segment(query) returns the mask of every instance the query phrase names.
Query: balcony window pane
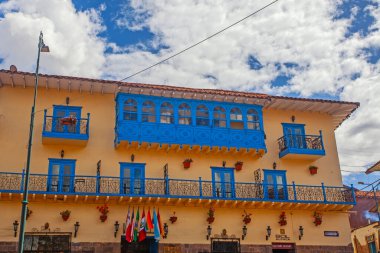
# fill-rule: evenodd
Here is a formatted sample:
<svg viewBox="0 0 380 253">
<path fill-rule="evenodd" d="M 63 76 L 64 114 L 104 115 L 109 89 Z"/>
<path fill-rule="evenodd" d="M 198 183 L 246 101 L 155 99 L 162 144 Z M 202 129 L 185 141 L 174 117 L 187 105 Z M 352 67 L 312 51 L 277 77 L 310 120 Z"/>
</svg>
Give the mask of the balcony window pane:
<svg viewBox="0 0 380 253">
<path fill-rule="evenodd" d="M 225 128 L 226 126 L 226 112 L 224 108 L 219 106 L 214 108 L 213 117 L 213 125 L 214 127 L 218 127 Z"/>
<path fill-rule="evenodd" d="M 247 128 L 250 129 L 256 130 L 260 130 L 260 124 L 259 117 L 257 111 L 253 109 L 249 109 L 247 112 Z"/>
<path fill-rule="evenodd" d="M 142 122 L 149 122 L 154 123 L 156 118 L 155 113 L 155 106 L 153 102 L 151 101 L 146 101 L 143 103 L 142 110 Z"/>
<path fill-rule="evenodd" d="M 207 107 L 203 105 L 199 105 L 196 110 L 196 125 L 199 126 L 209 126 L 209 113 Z"/>
<path fill-rule="evenodd" d="M 169 124 L 173 124 L 174 122 L 174 112 L 173 107 L 170 103 L 166 102 L 165 102 L 161 105 L 160 112 L 160 123 Z"/>
<path fill-rule="evenodd" d="M 233 129 L 244 129 L 244 124 L 242 116 L 242 113 L 240 109 L 238 108 L 232 108 L 230 112 L 230 127 Z"/>
<path fill-rule="evenodd" d="M 183 103 L 179 106 L 178 110 L 179 122 L 179 124 L 186 125 L 191 125 L 191 109 L 189 105 L 185 103 Z"/>
<path fill-rule="evenodd" d="M 135 121 L 137 121 L 137 103 L 136 101 L 132 99 L 129 99 L 124 102 L 124 120 Z"/>
</svg>

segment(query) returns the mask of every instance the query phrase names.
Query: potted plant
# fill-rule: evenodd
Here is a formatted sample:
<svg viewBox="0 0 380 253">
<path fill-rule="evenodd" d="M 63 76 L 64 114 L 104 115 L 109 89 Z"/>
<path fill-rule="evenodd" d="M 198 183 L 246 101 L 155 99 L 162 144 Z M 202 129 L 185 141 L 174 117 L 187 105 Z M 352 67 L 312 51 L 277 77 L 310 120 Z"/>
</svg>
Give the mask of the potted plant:
<svg viewBox="0 0 380 253">
<path fill-rule="evenodd" d="M 316 225 L 314 226 L 318 226 L 322 224 L 322 214 L 315 211 L 313 216 L 314 218 L 314 222 L 312 222 Z"/>
<path fill-rule="evenodd" d="M 177 217 L 175 216 L 175 212 L 173 212 L 173 216 L 172 216 L 168 219 L 170 220 L 172 224 L 176 222 L 177 221 Z"/>
<path fill-rule="evenodd" d="M 60 213 L 61 217 L 62 216 L 63 221 L 67 221 L 69 219 L 71 212 L 72 211 L 66 210 L 61 212 Z"/>
<path fill-rule="evenodd" d="M 242 215 L 244 224 L 246 225 L 250 223 L 251 221 L 251 217 L 249 217 L 253 214 L 249 213 L 247 213 L 244 209 L 244 214 Z"/>
<path fill-rule="evenodd" d="M 207 221 L 210 225 L 211 224 L 213 223 L 215 219 L 214 214 L 215 216 L 215 208 L 212 206 L 211 206 L 208 211 L 208 216 Z"/>
<path fill-rule="evenodd" d="M 237 161 L 235 164 L 235 169 L 236 171 L 240 171 L 242 169 L 243 163 L 242 161 Z"/>
<path fill-rule="evenodd" d="M 33 212 L 31 209 L 27 208 L 26 217 L 27 220 Z"/>
<path fill-rule="evenodd" d="M 77 121 L 77 120 L 74 116 L 70 115 L 71 116 L 64 117 L 60 119 L 60 123 L 63 125 L 75 125 Z"/>
<path fill-rule="evenodd" d="M 108 216 L 107 215 L 109 211 L 109 206 L 108 208 L 107 204 L 105 204 L 101 206 L 97 206 L 97 208 L 101 214 L 100 217 L 101 222 L 105 222 L 106 221 Z"/>
<path fill-rule="evenodd" d="M 184 160 L 183 163 L 184 168 L 186 169 L 190 168 L 191 164 L 193 161 L 191 158 L 188 158 Z"/>
<path fill-rule="evenodd" d="M 313 175 L 317 174 L 318 168 L 317 166 L 311 165 L 310 167 L 309 165 L 309 170 L 311 175 Z"/>
<path fill-rule="evenodd" d="M 285 212 L 282 212 L 279 218 L 280 218 L 279 222 L 280 226 L 284 226 L 287 225 L 286 215 Z"/>
</svg>

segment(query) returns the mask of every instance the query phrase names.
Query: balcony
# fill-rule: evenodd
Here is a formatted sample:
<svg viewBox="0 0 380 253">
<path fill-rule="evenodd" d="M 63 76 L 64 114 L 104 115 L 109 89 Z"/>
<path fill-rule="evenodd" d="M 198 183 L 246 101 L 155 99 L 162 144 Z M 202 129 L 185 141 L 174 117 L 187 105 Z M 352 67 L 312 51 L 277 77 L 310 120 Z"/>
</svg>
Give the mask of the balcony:
<svg viewBox="0 0 380 253">
<path fill-rule="evenodd" d="M 262 106 L 256 105 L 174 98 L 118 93 L 116 100 L 115 146 L 134 146 L 158 149 L 162 148 L 166 150 L 173 149 L 177 151 L 182 149 L 212 152 L 251 154 L 255 156 L 262 156 L 266 151 L 262 119 Z"/>
<path fill-rule="evenodd" d="M 152 201 L 156 203 L 163 200 L 167 204 L 179 204 L 183 202 L 187 204 L 197 204 L 209 202 L 226 206 L 241 206 L 255 208 L 308 208 L 312 207 L 327 210 L 346 210 L 356 203 L 353 188 L 326 186 L 295 185 L 297 184 L 286 185 L 274 194 L 273 185 L 260 183 L 254 183 L 236 182 L 232 184 L 225 182 L 214 183 L 203 179 L 192 180 L 165 178 L 146 178 L 138 181 L 124 178 L 103 176 L 63 176 L 39 174 L 30 174 L 29 192 L 34 199 L 38 195 L 44 198 L 65 199 L 71 199 L 76 201 L 81 197 L 86 200 L 92 197 L 96 203 L 101 197 L 107 201 L 112 197 L 119 203 L 124 199 L 148 202 Z M 11 173 L 1 172 L 0 177 L 0 196 L 16 194 L 22 194 L 24 178 L 24 173 Z"/>
<path fill-rule="evenodd" d="M 45 109 L 42 137 L 42 142 L 45 144 L 58 144 L 81 145 L 86 145 L 89 138 L 89 118 L 90 114 L 88 113 L 86 118 L 62 117 L 58 117 L 50 116 L 46 115 L 46 111 Z"/>
<path fill-rule="evenodd" d="M 280 153 L 279 154 L 279 158 L 293 159 L 297 159 L 316 160 L 325 155 L 325 151 L 322 138 L 322 134 L 320 131 L 320 135 L 286 135 L 278 139 L 279 149 Z"/>
</svg>

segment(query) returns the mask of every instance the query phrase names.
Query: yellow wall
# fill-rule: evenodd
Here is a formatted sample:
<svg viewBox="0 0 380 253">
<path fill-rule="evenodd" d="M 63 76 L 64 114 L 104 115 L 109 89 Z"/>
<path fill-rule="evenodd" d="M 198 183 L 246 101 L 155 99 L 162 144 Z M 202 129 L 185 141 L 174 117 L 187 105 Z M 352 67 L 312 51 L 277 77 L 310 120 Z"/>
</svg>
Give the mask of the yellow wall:
<svg viewBox="0 0 380 253">
<path fill-rule="evenodd" d="M 353 245 L 357 244 L 356 248 L 354 245 L 354 252 L 357 253 L 369 252 L 368 245 L 366 238 L 367 236 L 374 235 L 377 250 L 379 250 L 380 246 L 379 245 L 379 226 L 378 228 L 379 223 L 376 222 L 371 224 L 364 227 L 359 228 L 352 231 L 351 236 L 352 243 Z"/>
<path fill-rule="evenodd" d="M 277 170 L 287 170 L 287 180 L 289 185 L 294 180 L 296 184 L 319 185 L 323 182 L 327 185 L 341 186 L 342 182 L 334 134 L 331 117 L 325 114 L 293 111 L 263 110 L 264 126 L 267 138 L 266 143 L 268 151 L 262 158 L 224 154 L 209 154 L 189 152 L 160 151 L 128 149 L 124 147 L 114 148 L 115 103 L 113 94 L 84 93 L 39 89 L 35 125 L 31 169 L 31 173 L 48 173 L 48 158 L 59 158 L 61 149 L 65 150 L 65 159 L 77 159 L 76 168 L 76 175 L 96 175 L 96 161 L 102 160 L 102 176 L 119 176 L 119 162 L 130 162 L 131 153 L 135 154 L 135 162 L 146 163 L 146 177 L 163 177 L 163 166 L 168 162 L 170 178 L 198 179 L 200 177 L 211 180 L 210 166 L 222 166 L 222 161 L 227 161 L 226 167 L 232 167 L 237 160 L 244 161 L 243 171 L 235 172 L 235 182 L 253 182 L 253 171 L 257 169 L 271 169 L 273 162 L 277 163 Z M 20 88 L 2 87 L 0 91 L 0 141 L 1 145 L 0 160 L 0 172 L 20 172 L 25 166 L 28 131 L 33 92 L 30 88 Z M 30 205 L 34 212 L 33 217 L 28 222 L 28 230 L 35 226 L 39 227 L 48 221 L 54 227 L 60 227 L 64 230 L 73 231 L 73 222 L 79 220 L 81 224 L 78 241 L 119 241 L 113 238 L 113 222 L 117 220 L 121 221 L 126 218 L 126 203 L 111 205 L 110 220 L 102 225 L 97 218 L 96 204 L 33 202 Z M 90 113 L 90 137 L 87 146 L 58 145 L 42 144 L 43 109 L 48 108 L 48 115 L 52 115 L 52 105 L 65 104 L 65 97 L 70 97 L 70 106 L 83 106 L 82 116 Z M 303 211 L 293 211 L 291 223 L 289 210 L 286 235 L 298 234 L 298 225 L 305 227 L 305 236 L 300 242 L 297 237 L 292 239 L 298 244 L 346 245 L 350 243 L 348 218 L 346 213 L 325 212 L 322 226 L 316 228 L 312 222 L 313 210 Z M 295 123 L 305 123 L 306 134 L 317 134 L 322 130 L 326 155 L 315 162 L 304 160 L 279 160 L 277 139 L 283 135 L 281 123 L 285 122 L 290 123 L 292 114 L 296 117 Z M 169 227 L 170 233 L 167 242 L 206 243 L 205 238 L 207 224 L 205 220 L 208 207 L 172 207 L 161 207 L 163 217 L 167 220 L 172 211 L 176 211 L 180 220 Z M 250 210 L 253 214 L 253 223 L 249 225 L 248 238 L 243 243 L 265 244 L 265 230 L 268 224 L 272 226 L 274 235 L 278 229 L 277 223 L 281 210 L 258 210 Z M 229 209 L 217 208 L 213 234 L 226 228 L 229 234 L 241 235 L 243 209 Z M 7 241 L 14 240 L 12 236 L 12 222 L 19 217 L 20 196 L 7 203 L 3 193 L 0 203 L 0 210 L 5 210 L 5 214 L 0 216 L 0 237 Z M 69 222 L 65 223 L 60 220 L 59 212 L 67 208 L 73 211 Z M 341 236 L 337 238 L 323 236 L 323 230 L 338 230 Z M 190 157 L 194 160 L 189 170 L 183 170 L 182 161 Z M 309 174 L 308 168 L 311 163 L 319 167 L 318 174 L 313 176 Z"/>
</svg>

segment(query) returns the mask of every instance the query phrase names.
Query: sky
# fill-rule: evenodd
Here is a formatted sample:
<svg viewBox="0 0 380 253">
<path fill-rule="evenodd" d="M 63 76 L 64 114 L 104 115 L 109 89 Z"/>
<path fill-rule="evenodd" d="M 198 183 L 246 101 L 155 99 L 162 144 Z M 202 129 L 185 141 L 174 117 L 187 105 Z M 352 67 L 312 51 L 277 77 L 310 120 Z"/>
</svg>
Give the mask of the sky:
<svg viewBox="0 0 380 253">
<path fill-rule="evenodd" d="M 126 81 L 183 86 L 228 89 L 298 97 L 318 98 L 360 102 L 360 108 L 336 130 L 336 136 L 342 173 L 346 184 L 355 184 L 359 181 L 372 182 L 380 178 L 380 173 L 367 175 L 362 172 L 380 159 L 380 60 L 380 10 L 378 1 L 362 0 L 326 0 L 312 1 L 280 0 L 270 7 L 196 47 L 158 66 L 133 77 Z M 245 0 L 239 1 L 217 0 L 187 0 L 186 5 L 181 0 L 123 0 L 72 0 L 0 0 L 0 69 L 7 69 L 13 64 L 23 71 L 34 71 L 39 31 L 44 31 L 44 40 L 52 52 L 42 57 L 40 69 L 42 73 L 120 80 L 173 54 L 205 38 L 253 12 L 271 2 L 267 0 Z"/>
</svg>

